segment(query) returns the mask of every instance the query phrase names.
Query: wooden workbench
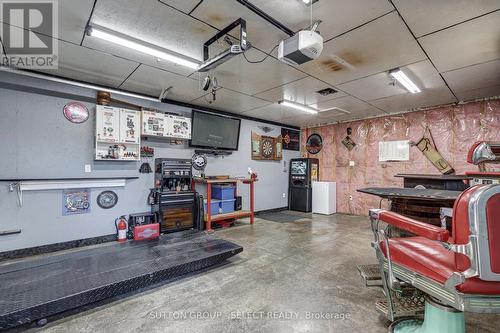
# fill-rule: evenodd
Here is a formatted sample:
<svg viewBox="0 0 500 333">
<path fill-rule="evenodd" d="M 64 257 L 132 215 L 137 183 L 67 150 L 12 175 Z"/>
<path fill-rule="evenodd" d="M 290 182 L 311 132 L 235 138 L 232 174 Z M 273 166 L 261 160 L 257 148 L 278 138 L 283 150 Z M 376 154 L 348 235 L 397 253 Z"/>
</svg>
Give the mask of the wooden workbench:
<svg viewBox="0 0 500 333">
<path fill-rule="evenodd" d="M 239 179 L 235 178 L 223 179 L 211 179 L 194 177 L 193 180 L 192 189 L 195 190 L 195 184 L 205 184 L 207 187 L 207 208 L 204 216 L 204 220 L 206 224 L 206 231 L 212 231 L 212 222 L 232 220 L 245 217 L 250 217 L 250 223 L 254 224 L 254 184 L 258 179 Z M 237 193 L 237 183 L 239 182 L 250 185 L 250 210 L 242 210 L 229 213 L 212 215 L 211 208 L 211 203 L 212 185 L 217 184 L 234 184 L 235 188 L 235 197 Z"/>
</svg>

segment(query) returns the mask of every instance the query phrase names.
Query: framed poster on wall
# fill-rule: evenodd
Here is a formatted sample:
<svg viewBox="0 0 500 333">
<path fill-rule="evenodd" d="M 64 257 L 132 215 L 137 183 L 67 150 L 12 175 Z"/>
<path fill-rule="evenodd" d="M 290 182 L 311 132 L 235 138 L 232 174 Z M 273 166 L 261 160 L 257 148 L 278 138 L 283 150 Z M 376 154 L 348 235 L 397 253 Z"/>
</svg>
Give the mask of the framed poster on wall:
<svg viewBox="0 0 500 333">
<path fill-rule="evenodd" d="M 63 190 L 62 205 L 62 214 L 63 216 L 79 214 L 83 214 L 90 213 L 91 205 L 91 193 L 90 189 L 86 188 L 87 189 L 79 189 Z"/>
<path fill-rule="evenodd" d="M 283 149 L 297 151 L 301 150 L 300 149 L 300 131 L 283 128 L 281 129 L 282 143 Z"/>
</svg>

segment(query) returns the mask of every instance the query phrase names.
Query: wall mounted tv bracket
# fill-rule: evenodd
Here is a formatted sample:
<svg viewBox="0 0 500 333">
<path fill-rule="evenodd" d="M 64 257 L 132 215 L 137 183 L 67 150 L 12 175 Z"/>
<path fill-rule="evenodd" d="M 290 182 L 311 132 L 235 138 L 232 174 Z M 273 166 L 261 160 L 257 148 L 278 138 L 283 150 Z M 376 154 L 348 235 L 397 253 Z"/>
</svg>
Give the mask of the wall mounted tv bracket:
<svg viewBox="0 0 500 333">
<path fill-rule="evenodd" d="M 204 43 L 203 47 L 203 51 L 204 61 L 199 67 L 198 72 L 206 72 L 210 70 L 215 68 L 235 56 L 243 53 L 250 48 L 250 44 L 247 39 L 246 24 L 246 20 L 240 18 L 235 21 L 220 31 L 206 42 Z M 239 44 L 230 45 L 228 49 L 211 58 L 209 56 L 209 46 L 221 38 L 226 35 L 232 30 L 240 25 Z"/>
</svg>

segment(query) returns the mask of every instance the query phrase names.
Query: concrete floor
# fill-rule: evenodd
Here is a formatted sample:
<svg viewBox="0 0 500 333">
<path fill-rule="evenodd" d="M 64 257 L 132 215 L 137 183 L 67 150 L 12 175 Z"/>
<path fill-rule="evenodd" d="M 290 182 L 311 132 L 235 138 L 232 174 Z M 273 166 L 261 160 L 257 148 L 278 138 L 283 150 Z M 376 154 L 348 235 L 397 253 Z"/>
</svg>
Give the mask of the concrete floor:
<svg viewBox="0 0 500 333">
<path fill-rule="evenodd" d="M 279 223 L 258 219 L 253 226 L 246 223 L 216 232 L 217 236 L 230 240 L 245 247 L 243 253 L 231 259 L 228 264 L 137 294 L 51 322 L 41 330 L 50 332 L 283 332 L 387 332 L 387 324 L 375 309 L 373 302 L 382 295 L 380 289 L 364 287 L 355 265 L 375 262 L 374 252 L 370 246 L 372 236 L 367 218 L 344 215 L 323 216 L 317 215 L 303 215 L 304 219 L 291 223 Z M 500 315 L 476 315 L 466 314 L 468 332 L 499 332 Z"/>
</svg>

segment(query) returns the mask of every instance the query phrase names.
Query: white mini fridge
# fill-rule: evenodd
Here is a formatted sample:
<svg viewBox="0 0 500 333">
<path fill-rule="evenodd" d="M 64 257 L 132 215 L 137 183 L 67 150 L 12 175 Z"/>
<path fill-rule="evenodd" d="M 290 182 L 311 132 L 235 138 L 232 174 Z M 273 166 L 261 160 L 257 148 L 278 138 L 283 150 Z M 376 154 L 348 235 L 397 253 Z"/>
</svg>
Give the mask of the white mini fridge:
<svg viewBox="0 0 500 333">
<path fill-rule="evenodd" d="M 312 213 L 316 213 L 321 214 L 328 215 L 336 213 L 336 182 L 312 182 Z"/>
</svg>

